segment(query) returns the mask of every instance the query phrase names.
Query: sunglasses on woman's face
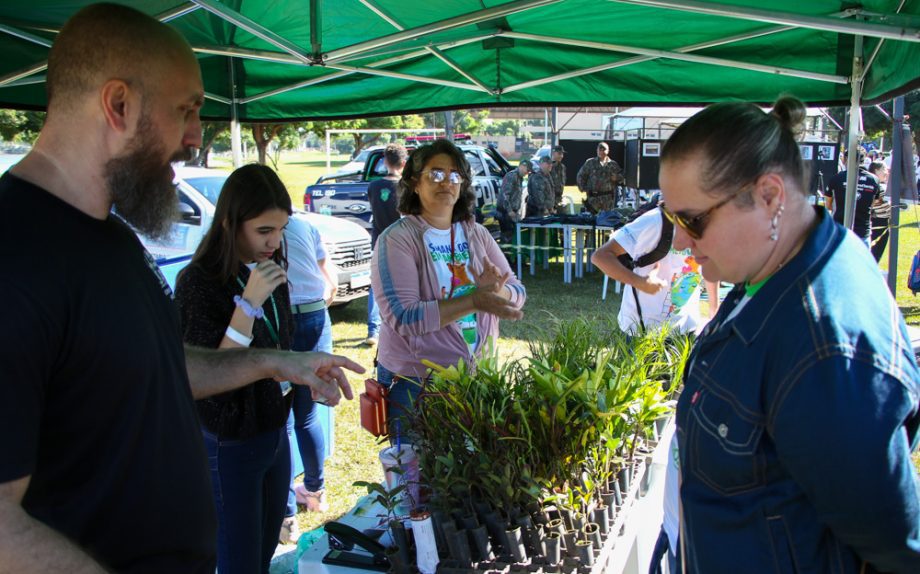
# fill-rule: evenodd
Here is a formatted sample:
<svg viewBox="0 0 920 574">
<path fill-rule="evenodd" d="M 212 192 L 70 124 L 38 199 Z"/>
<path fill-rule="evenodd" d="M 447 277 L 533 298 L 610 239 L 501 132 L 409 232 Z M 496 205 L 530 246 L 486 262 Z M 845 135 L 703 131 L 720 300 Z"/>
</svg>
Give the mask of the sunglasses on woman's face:
<svg viewBox="0 0 920 574">
<path fill-rule="evenodd" d="M 450 171 L 449 173 L 442 169 L 438 168 L 430 168 L 432 169 L 424 170 L 420 173 L 426 173 L 431 182 L 437 184 L 444 182 L 446 178 L 450 184 L 457 185 L 463 181 L 463 176 L 457 171 Z"/>
<path fill-rule="evenodd" d="M 671 223 L 680 227 L 693 239 L 700 240 L 708 224 L 709 219 L 714 212 L 726 204 L 748 188 L 745 187 L 727 196 L 708 209 L 696 216 L 690 217 L 671 212 L 667 208 L 664 202 L 660 202 L 660 207 L 664 215 Z"/>
</svg>

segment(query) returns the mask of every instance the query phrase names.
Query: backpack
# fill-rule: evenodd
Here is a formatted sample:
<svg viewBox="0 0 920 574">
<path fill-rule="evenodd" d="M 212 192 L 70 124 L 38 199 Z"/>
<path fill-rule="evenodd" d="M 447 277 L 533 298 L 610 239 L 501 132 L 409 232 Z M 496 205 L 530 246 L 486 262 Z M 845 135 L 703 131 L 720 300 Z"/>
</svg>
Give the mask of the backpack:
<svg viewBox="0 0 920 574">
<path fill-rule="evenodd" d="M 635 260 L 627 254 L 620 255 L 618 258 L 623 265 L 629 269 L 632 270 L 638 267 L 643 267 L 654 264 L 664 258 L 670 251 L 673 238 L 673 223 L 665 216 L 663 212 L 660 212 L 662 223 L 661 235 L 657 244 L 652 250 Z M 625 224 L 627 225 L 649 211 L 659 206 L 660 202 L 660 193 L 655 193 L 652 198 L 635 210 L 627 219 Z"/>
<path fill-rule="evenodd" d="M 910 270 L 907 286 L 913 293 L 915 296 L 920 290 L 920 250 L 914 256 Z"/>
<path fill-rule="evenodd" d="M 631 270 L 640 267 L 651 265 L 663 259 L 671 251 L 674 229 L 672 223 L 661 210 L 660 215 L 662 222 L 661 234 L 658 242 L 652 250 L 635 260 L 626 253 L 618 256 L 618 260 L 627 268 Z M 626 221 L 627 225 L 649 211 L 659 206 L 660 200 L 660 193 L 655 193 L 652 198 L 633 212 Z M 631 288 L 636 305 L 639 323 L 642 331 L 646 331 L 641 305 L 639 301 L 637 289 Z"/>
</svg>

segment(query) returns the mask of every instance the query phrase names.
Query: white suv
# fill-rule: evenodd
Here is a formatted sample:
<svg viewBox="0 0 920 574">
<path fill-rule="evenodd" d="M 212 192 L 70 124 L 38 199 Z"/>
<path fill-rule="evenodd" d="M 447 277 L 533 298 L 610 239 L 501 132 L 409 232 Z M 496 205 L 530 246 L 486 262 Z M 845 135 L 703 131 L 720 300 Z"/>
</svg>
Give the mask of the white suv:
<svg viewBox="0 0 920 574">
<path fill-rule="evenodd" d="M 156 260 L 170 284 L 174 287 L 176 274 L 186 265 L 211 224 L 218 196 L 230 172 L 221 170 L 185 167 L 175 167 L 181 219 L 173 227 L 167 238 L 157 241 L 141 236 L 141 241 Z M 359 225 L 345 220 L 319 214 L 296 211 L 293 216 L 307 221 L 318 230 L 328 254 L 337 271 L 338 290 L 333 304 L 342 304 L 367 295 L 370 285 L 371 240 L 368 232 Z"/>
</svg>

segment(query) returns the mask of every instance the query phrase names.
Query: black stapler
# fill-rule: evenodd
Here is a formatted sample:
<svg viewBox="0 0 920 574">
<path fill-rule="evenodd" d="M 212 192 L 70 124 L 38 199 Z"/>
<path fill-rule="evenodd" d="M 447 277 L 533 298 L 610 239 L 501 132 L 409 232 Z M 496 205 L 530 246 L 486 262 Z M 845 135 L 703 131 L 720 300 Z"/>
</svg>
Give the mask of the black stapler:
<svg viewBox="0 0 920 574">
<path fill-rule="evenodd" d="M 330 522 L 325 525 L 324 529 L 328 536 L 330 550 L 323 558 L 322 563 L 361 569 L 385 572 L 389 570 L 390 564 L 385 555 L 384 546 L 369 536 L 349 526 L 336 522 Z M 364 551 L 356 550 L 355 546 L 360 547 Z"/>
</svg>

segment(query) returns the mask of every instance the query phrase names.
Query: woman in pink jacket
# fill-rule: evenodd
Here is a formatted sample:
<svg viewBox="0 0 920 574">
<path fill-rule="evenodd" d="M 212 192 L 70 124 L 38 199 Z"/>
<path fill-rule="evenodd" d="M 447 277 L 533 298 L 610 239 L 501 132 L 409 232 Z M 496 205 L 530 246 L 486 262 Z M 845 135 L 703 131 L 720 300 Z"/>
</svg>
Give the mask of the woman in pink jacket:
<svg viewBox="0 0 920 574">
<path fill-rule="evenodd" d="M 474 221 L 474 198 L 469 165 L 462 151 L 445 139 L 414 150 L 406 165 L 399 186 L 399 210 L 405 217 L 388 227 L 377 241 L 372 264 L 372 287 L 383 320 L 378 349 L 378 381 L 390 387 L 389 420 L 393 421 L 413 403 L 427 374 L 423 359 L 444 366 L 475 362 L 489 340 L 497 340 L 499 319 L 520 319 L 526 296 L 525 288 L 513 274 L 498 245 L 485 228 Z"/>
</svg>

